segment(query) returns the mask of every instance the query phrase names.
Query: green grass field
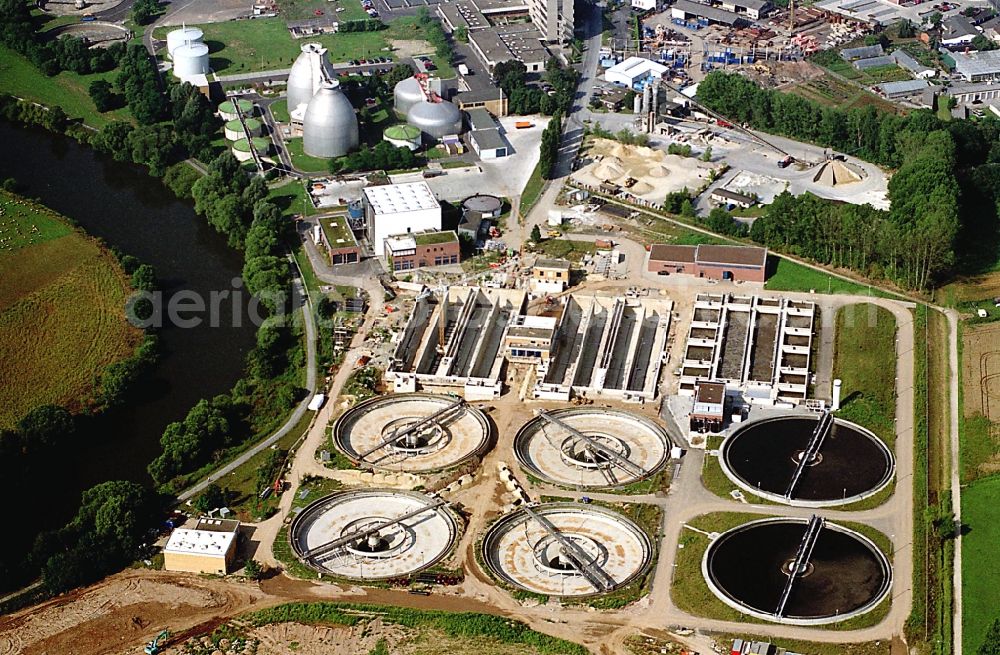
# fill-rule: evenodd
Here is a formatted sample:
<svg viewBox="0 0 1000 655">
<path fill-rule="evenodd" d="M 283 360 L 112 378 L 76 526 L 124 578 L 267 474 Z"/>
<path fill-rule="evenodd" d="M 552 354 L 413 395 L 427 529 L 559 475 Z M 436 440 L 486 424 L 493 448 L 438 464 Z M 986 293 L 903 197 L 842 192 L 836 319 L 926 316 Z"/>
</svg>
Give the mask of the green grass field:
<svg viewBox="0 0 1000 655">
<path fill-rule="evenodd" d="M 293 40 L 283 18 L 256 19 L 197 25 L 203 30 L 205 43 L 210 47 L 210 66 L 217 73 L 231 73 L 289 68 L 300 53 L 302 41 Z M 309 38 L 309 42 L 319 42 L 328 48 L 330 61 L 335 63 L 376 54 L 389 45 L 386 39 L 388 30 L 377 32 L 360 32 L 326 35 Z M 167 28 L 158 28 L 155 33 L 157 38 L 166 38 Z"/>
<path fill-rule="evenodd" d="M 294 167 L 299 170 L 305 172 L 325 172 L 329 170 L 329 159 L 323 158 L 313 157 L 304 153 L 302 138 L 285 139 L 285 145 L 288 150 L 290 156 Z"/>
<path fill-rule="evenodd" d="M 90 75 L 80 75 L 68 72 L 63 72 L 53 77 L 45 76 L 26 59 L 8 48 L 0 44 L 0 92 L 5 93 L 52 107 L 57 106 L 61 107 L 69 117 L 82 120 L 93 127 L 100 127 L 114 120 L 131 120 L 126 108 L 104 113 L 98 112 L 89 96 L 88 87 L 94 81 L 100 79 L 113 80 L 116 71 Z"/>
<path fill-rule="evenodd" d="M 805 266 L 784 258 L 778 258 L 776 268 L 765 284 L 765 289 L 779 291 L 789 291 L 812 292 L 828 294 L 874 295 L 884 297 L 894 297 L 875 287 L 871 287 L 834 276 L 828 273 Z"/>
<path fill-rule="evenodd" d="M 997 543 L 1000 543 L 1000 475 L 980 480 L 967 486 L 962 493 L 962 519 L 969 531 L 963 538 L 962 569 L 963 591 L 963 655 L 974 655 L 982 642 L 989 626 L 995 619 L 1000 618 L 1000 569 L 996 565 Z"/>
<path fill-rule="evenodd" d="M 892 314 L 886 309 L 866 303 L 843 307 L 837 312 L 834 370 L 834 377 L 842 379 L 842 407 L 838 414 L 841 418 L 853 421 L 871 430 L 886 442 L 891 448 L 894 442 L 895 390 L 896 355 L 895 350 L 896 322 Z"/>
<path fill-rule="evenodd" d="M 122 309 L 130 289 L 127 277 L 112 256 L 98 246 L 96 242 L 75 231 L 58 216 L 46 208 L 5 193 L 0 193 L 0 235 L 5 247 L 0 250 L 0 366 L 0 378 L 8 383 L 0 385 L 0 427 L 9 427 L 38 404 L 53 403 L 79 410 L 87 404 L 102 367 L 131 355 L 141 340 L 142 332 L 127 323 Z"/>
<path fill-rule="evenodd" d="M 270 110 L 272 115 L 276 121 L 283 123 L 289 122 L 290 118 L 287 102 L 287 98 L 283 98 L 274 102 L 270 106 Z"/>
</svg>

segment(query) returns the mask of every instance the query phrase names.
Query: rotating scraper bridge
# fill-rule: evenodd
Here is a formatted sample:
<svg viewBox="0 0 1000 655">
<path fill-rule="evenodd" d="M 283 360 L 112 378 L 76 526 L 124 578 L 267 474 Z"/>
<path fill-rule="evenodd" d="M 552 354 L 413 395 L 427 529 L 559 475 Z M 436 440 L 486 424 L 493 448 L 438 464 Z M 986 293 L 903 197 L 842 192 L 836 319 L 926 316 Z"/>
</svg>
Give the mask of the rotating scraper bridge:
<svg viewBox="0 0 1000 655">
<path fill-rule="evenodd" d="M 652 547 L 649 537 L 629 519 L 615 512 L 600 507 L 568 503 L 552 503 L 524 507 L 504 515 L 489 528 L 481 544 L 483 560 L 490 573 L 507 585 L 526 591 L 550 596 L 579 597 L 607 593 L 628 584 L 645 572 L 652 562 Z"/>
<path fill-rule="evenodd" d="M 514 451 L 519 464 L 531 475 L 554 484 L 586 488 L 602 488 L 622 486 L 654 475 L 664 467 L 669 457 L 671 443 L 665 431 L 653 421 L 637 414 L 610 408 L 574 408 L 551 411 L 540 410 L 537 416 L 522 427 L 514 437 Z"/>
<path fill-rule="evenodd" d="M 373 398 L 352 408 L 338 419 L 333 430 L 333 441 L 336 448 L 361 467 L 415 473 L 437 471 L 457 466 L 484 452 L 488 448 L 492 435 L 491 423 L 481 411 L 469 405 L 461 397 L 420 393 L 408 393 Z"/>
<path fill-rule="evenodd" d="M 340 492 L 321 499 L 303 509 L 290 524 L 289 539 L 293 551 L 299 559 L 319 573 L 356 580 L 375 580 L 408 576 L 434 565 L 450 552 L 458 537 L 458 522 L 444 500 L 420 493 L 391 490 L 368 489 Z"/>
</svg>

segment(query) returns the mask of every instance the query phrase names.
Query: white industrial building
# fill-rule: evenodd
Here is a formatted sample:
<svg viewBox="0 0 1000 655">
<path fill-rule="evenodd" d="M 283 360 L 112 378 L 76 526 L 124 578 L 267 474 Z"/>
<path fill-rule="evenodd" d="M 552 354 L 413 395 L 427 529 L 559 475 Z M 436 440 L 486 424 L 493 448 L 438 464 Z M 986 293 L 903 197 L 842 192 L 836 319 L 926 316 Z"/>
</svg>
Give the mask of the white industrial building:
<svg viewBox="0 0 1000 655">
<path fill-rule="evenodd" d="M 633 89 L 650 79 L 659 80 L 668 69 L 666 66 L 650 60 L 638 57 L 631 57 L 605 70 L 605 80 L 611 83 L 618 84 Z"/>
<path fill-rule="evenodd" d="M 442 227 L 442 214 L 441 207 L 427 183 L 422 181 L 411 183 L 374 186 L 363 189 L 363 200 L 365 223 L 365 230 L 372 248 L 379 257 L 384 256 L 386 238 L 405 234 L 430 231 L 440 231 Z"/>
<path fill-rule="evenodd" d="M 204 518 L 200 518 L 193 529 L 185 528 L 177 528 L 171 534 L 163 550 L 164 570 L 224 575 L 230 572 L 235 559 L 240 522 L 235 520 Z"/>
<path fill-rule="evenodd" d="M 1000 50 L 993 51 L 982 51 L 965 53 L 961 52 L 954 52 L 950 54 L 955 63 L 955 72 L 968 82 L 980 82 L 1000 78 Z"/>
</svg>

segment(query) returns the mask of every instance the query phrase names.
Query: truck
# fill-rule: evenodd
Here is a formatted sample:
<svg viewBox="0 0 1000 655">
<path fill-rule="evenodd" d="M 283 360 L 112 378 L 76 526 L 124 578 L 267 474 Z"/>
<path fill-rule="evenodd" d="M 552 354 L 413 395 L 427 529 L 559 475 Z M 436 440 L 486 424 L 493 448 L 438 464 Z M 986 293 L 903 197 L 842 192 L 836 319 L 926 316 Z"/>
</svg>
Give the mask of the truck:
<svg viewBox="0 0 1000 655">
<path fill-rule="evenodd" d="M 526 129 L 530 128 L 534 126 L 533 122 L 529 121 L 515 121 L 515 129 Z"/>
<path fill-rule="evenodd" d="M 470 69 L 464 64 L 459 64 L 457 68 L 459 73 L 464 76 L 467 76 L 471 74 Z"/>
<path fill-rule="evenodd" d="M 614 247 L 614 242 L 609 239 L 596 239 L 594 243 L 595 248 L 603 250 L 610 249 Z"/>
<path fill-rule="evenodd" d="M 794 162 L 794 157 L 788 155 L 782 159 L 777 163 L 778 167 L 783 169 L 787 167 Z"/>
</svg>

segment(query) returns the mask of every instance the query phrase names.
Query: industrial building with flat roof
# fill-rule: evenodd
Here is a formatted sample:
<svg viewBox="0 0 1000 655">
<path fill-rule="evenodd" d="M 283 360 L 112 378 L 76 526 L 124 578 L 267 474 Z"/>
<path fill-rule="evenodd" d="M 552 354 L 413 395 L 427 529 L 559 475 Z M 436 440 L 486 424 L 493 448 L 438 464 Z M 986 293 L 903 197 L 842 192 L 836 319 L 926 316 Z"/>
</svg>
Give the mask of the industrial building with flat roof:
<svg viewBox="0 0 1000 655">
<path fill-rule="evenodd" d="M 696 298 L 681 367 L 679 395 L 694 395 L 699 384 L 706 380 L 724 382 L 728 388 L 739 391 L 749 403 L 767 405 L 782 403 L 797 404 L 807 399 L 810 376 L 810 359 L 815 311 L 815 303 L 774 297 L 700 293 Z"/>
<path fill-rule="evenodd" d="M 384 240 L 384 256 L 388 269 L 395 273 L 426 267 L 447 265 L 459 263 L 460 253 L 460 245 L 455 231 L 433 231 L 390 236 Z"/>
<path fill-rule="evenodd" d="M 224 575 L 230 573 L 235 560 L 240 522 L 236 520 L 200 518 L 193 529 L 185 528 L 177 528 L 171 534 L 163 550 L 165 570 L 174 571 Z"/>
<path fill-rule="evenodd" d="M 763 283 L 766 279 L 767 249 L 753 246 L 730 246 L 703 244 L 695 246 L 687 246 L 663 244 L 653 244 L 650 248 L 647 268 L 649 272 L 666 275 L 672 273 L 687 274 L 710 279 L 758 282 Z"/>
<path fill-rule="evenodd" d="M 387 238 L 415 232 L 438 231 L 442 229 L 441 216 L 441 207 L 426 181 L 412 183 L 374 186 L 363 188 L 364 226 L 371 246 L 377 256 L 384 257 L 385 253 L 384 243 Z"/>
<path fill-rule="evenodd" d="M 702 18 L 710 22 L 728 26 L 739 26 L 748 23 L 746 18 L 731 11 L 688 0 L 677 0 L 671 7 L 671 14 L 673 18 L 684 20 Z"/>
<path fill-rule="evenodd" d="M 537 259 L 532 267 L 531 280 L 531 290 L 537 294 L 545 294 L 560 293 L 568 288 L 570 281 L 571 266 L 569 261 L 558 259 Z"/>
<path fill-rule="evenodd" d="M 669 70 L 666 66 L 648 59 L 637 57 L 630 57 L 607 69 L 604 74 L 605 80 L 610 83 L 617 84 L 633 89 L 638 89 L 643 87 L 647 81 L 653 81 L 654 83 L 662 78 L 663 74 Z"/>
<path fill-rule="evenodd" d="M 961 52 L 954 52 L 949 55 L 954 61 L 955 72 L 968 82 L 978 82 L 996 79 L 1000 76 L 1000 50 L 982 51 L 965 53 Z"/>
<path fill-rule="evenodd" d="M 326 251 L 330 264 L 335 265 L 359 262 L 361 257 L 361 250 L 348 224 L 345 216 L 341 215 L 319 217 L 317 225 L 313 227 L 312 233 L 313 239 L 317 246 Z"/>
<path fill-rule="evenodd" d="M 528 72 L 539 72 L 544 70 L 544 66 L 550 55 L 548 51 L 542 43 L 542 34 L 536 26 L 528 23 L 516 23 L 514 24 L 498 26 L 469 33 L 469 44 L 486 66 L 491 70 L 499 63 L 515 60 L 522 62 Z"/>
<path fill-rule="evenodd" d="M 876 87 L 889 99 L 895 99 L 919 94 L 929 87 L 929 82 L 925 79 L 919 79 L 915 80 L 906 80 L 894 82 L 883 82 Z"/>
</svg>

